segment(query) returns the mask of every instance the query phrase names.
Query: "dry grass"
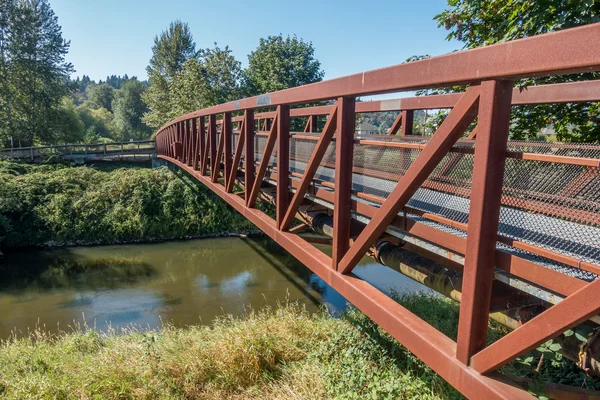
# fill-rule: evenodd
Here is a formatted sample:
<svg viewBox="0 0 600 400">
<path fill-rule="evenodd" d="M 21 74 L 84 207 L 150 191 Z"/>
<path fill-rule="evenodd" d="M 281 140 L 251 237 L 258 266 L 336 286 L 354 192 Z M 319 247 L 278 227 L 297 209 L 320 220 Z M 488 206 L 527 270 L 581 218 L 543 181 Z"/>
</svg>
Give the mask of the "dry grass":
<svg viewBox="0 0 600 400">
<path fill-rule="evenodd" d="M 234 399 L 287 398 L 323 398 L 324 394 L 317 368 L 304 365 L 313 346 L 323 340 L 336 323 L 322 314 L 311 316 L 297 306 L 291 305 L 277 309 L 253 312 L 243 319 L 224 318 L 216 321 L 212 326 L 192 327 L 188 329 L 177 329 L 167 326 L 160 332 L 142 332 L 132 331 L 127 335 L 99 334 L 90 330 L 50 337 L 38 330 L 31 338 L 11 340 L 3 344 L 0 356 L 0 388 L 5 398 L 124 398 L 148 399 L 155 398 L 230 398 Z"/>
<path fill-rule="evenodd" d="M 160 332 L 131 330 L 125 334 L 100 334 L 84 327 L 73 332 L 52 336 L 38 329 L 30 337 L 10 340 L 0 344 L 0 398 L 14 399 L 279 399 L 283 400 L 308 399 L 452 399 L 463 397 L 441 378 L 359 311 L 351 309 L 343 318 L 335 319 L 323 312 L 312 315 L 295 303 L 272 309 L 250 312 L 243 318 L 224 317 L 217 320 L 211 325 L 177 329 L 167 325 Z M 450 337 L 455 337 L 458 318 L 458 305 L 450 300 L 419 295 L 398 299 L 401 303 Z M 541 379 L 551 380 L 566 373 L 573 374 L 569 383 L 582 387 L 581 372 L 573 371 L 570 364 L 554 359 L 545 363 Z M 533 370 L 512 365 L 509 372 L 516 375 L 530 376 Z M 492 340 L 505 333 L 493 325 L 489 331 Z"/>
</svg>

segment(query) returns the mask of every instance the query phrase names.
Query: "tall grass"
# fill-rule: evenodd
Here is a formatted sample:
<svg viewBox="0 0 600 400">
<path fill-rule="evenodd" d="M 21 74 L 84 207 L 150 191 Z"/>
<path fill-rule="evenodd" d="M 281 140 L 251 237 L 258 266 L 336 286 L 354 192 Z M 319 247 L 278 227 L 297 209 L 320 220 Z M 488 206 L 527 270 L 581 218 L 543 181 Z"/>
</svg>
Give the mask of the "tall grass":
<svg viewBox="0 0 600 400">
<path fill-rule="evenodd" d="M 359 399 L 405 398 L 416 399 L 459 398 L 459 394 L 407 351 L 385 335 L 360 312 L 352 310 L 342 319 L 333 319 L 324 312 L 311 315 L 298 305 L 289 304 L 278 308 L 251 312 L 243 318 L 224 317 L 216 320 L 212 325 L 177 329 L 167 325 L 160 332 L 132 330 L 126 334 L 101 334 L 86 328 L 52 337 L 38 329 L 31 337 L 7 340 L 0 349 L 0 391 L 5 398 L 82 399 L 110 398 L 137 399 L 235 398 L 240 399 L 320 399 L 328 398 Z"/>
<path fill-rule="evenodd" d="M 242 318 L 221 317 L 209 325 L 180 329 L 167 325 L 159 331 L 140 331 L 132 328 L 125 332 L 102 334 L 85 327 L 77 327 L 73 332 L 51 335 L 38 328 L 28 337 L 8 339 L 0 344 L 0 397 L 11 399 L 29 398 L 50 399 L 213 399 L 217 398 L 244 399 L 456 399 L 463 397 L 438 375 L 361 312 L 351 308 L 342 318 L 333 318 L 325 312 L 310 314 L 297 304 L 287 304 L 274 309 L 251 310 Z M 458 304 L 450 300 L 424 295 L 414 295 L 397 300 L 449 336 L 454 338 L 458 321 Z M 599 389 L 595 382 L 572 370 L 573 363 L 547 358 L 538 369 L 536 385 L 529 388 L 535 393 L 542 393 L 542 381 L 546 380 Z M 533 367 L 521 368 L 517 361 L 503 369 L 510 374 L 532 378 Z M 491 341 L 503 335 L 502 328 L 491 326 Z"/>
</svg>

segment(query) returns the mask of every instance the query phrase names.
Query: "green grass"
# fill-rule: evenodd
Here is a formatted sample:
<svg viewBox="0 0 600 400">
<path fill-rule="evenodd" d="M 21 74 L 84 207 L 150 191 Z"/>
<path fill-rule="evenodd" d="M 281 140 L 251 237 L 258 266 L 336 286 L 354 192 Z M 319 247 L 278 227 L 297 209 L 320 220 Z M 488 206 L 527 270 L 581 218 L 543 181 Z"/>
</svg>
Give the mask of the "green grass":
<svg viewBox="0 0 600 400">
<path fill-rule="evenodd" d="M 165 167 L 154 169 L 117 165 L 83 166 L 77 167 L 67 164 L 33 165 L 0 160 L 0 249 L 47 245 L 78 244 L 99 244 L 168 239 L 250 231 L 256 228 L 209 190 L 198 184 L 181 172 L 174 172 Z"/>
</svg>

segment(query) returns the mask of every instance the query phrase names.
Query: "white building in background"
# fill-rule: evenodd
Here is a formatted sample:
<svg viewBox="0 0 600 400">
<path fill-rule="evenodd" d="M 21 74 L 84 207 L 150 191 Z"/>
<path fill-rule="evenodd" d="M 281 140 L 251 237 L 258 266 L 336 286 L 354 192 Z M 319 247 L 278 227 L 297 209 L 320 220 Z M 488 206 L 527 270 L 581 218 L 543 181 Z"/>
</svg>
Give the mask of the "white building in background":
<svg viewBox="0 0 600 400">
<path fill-rule="evenodd" d="M 357 126 L 356 133 L 359 135 L 377 134 L 378 132 L 378 127 L 370 123 L 366 122 L 362 122 Z"/>
</svg>

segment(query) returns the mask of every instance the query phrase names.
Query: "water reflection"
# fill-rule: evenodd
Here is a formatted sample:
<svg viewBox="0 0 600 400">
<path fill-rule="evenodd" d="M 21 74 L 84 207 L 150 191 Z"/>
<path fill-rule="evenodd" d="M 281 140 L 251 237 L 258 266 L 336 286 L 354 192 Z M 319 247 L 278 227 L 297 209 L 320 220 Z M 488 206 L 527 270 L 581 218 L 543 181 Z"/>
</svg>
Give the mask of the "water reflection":
<svg viewBox="0 0 600 400">
<path fill-rule="evenodd" d="M 268 238 L 223 238 L 139 245 L 109 246 L 65 249 L 6 255 L 0 259 L 0 311 L 4 317 L 0 321 L 0 338 L 7 338 L 13 330 L 23 333 L 39 324 L 50 330 L 65 329 L 75 321 L 81 322 L 84 318 L 88 325 L 104 331 L 110 326 L 116 329 L 133 324 L 143 327 L 157 328 L 164 320 L 182 326 L 209 322 L 223 313 L 240 315 L 247 311 L 249 305 L 256 308 L 288 300 L 301 302 L 311 311 L 315 311 L 323 304 L 335 315 L 345 310 L 346 300 L 299 262 Z M 423 287 L 385 267 L 364 260 L 354 272 L 382 290 L 404 292 L 419 290 Z"/>
</svg>

